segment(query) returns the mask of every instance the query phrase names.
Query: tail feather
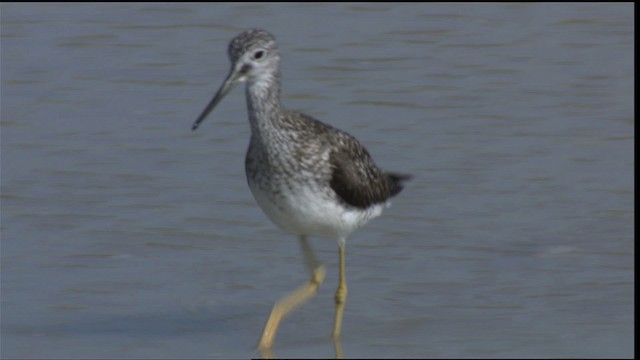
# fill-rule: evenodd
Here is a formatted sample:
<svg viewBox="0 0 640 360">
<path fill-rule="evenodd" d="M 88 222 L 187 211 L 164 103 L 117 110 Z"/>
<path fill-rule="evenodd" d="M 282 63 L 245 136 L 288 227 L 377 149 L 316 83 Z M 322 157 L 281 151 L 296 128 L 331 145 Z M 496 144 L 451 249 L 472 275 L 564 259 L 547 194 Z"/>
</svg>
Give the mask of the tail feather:
<svg viewBox="0 0 640 360">
<path fill-rule="evenodd" d="M 405 182 L 411 179 L 413 176 L 409 174 L 403 174 L 386 172 L 385 175 L 386 175 L 390 185 L 390 196 L 395 196 L 403 190 Z"/>
</svg>

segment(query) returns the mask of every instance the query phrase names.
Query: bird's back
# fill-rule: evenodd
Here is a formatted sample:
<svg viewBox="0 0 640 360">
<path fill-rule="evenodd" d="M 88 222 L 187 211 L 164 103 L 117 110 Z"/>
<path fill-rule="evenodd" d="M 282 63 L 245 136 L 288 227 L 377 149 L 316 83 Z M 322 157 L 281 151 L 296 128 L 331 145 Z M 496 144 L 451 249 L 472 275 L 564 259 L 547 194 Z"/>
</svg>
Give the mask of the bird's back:
<svg viewBox="0 0 640 360">
<path fill-rule="evenodd" d="M 391 197 L 396 195 L 402 190 L 404 181 L 408 180 L 411 176 L 402 174 L 384 172 L 378 168 L 366 148 L 354 137 L 348 133 L 318 120 L 301 112 L 286 110 L 286 114 L 279 125 L 282 136 L 289 137 L 286 141 L 291 145 L 288 151 L 279 152 L 279 155 L 292 161 L 282 160 L 300 166 L 299 171 L 310 172 L 317 175 L 318 180 L 323 181 L 334 191 L 338 199 L 346 206 L 364 209 L 374 205 L 384 203 Z"/>
</svg>

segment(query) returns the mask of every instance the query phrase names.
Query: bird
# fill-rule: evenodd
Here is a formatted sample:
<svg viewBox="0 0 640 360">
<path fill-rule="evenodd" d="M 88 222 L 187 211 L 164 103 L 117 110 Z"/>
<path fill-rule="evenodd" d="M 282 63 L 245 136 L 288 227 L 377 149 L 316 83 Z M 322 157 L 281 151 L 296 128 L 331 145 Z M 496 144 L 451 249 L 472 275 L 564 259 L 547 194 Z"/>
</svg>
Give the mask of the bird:
<svg viewBox="0 0 640 360">
<path fill-rule="evenodd" d="M 287 233 L 298 236 L 305 264 L 310 274 L 309 281 L 275 303 L 265 325 L 257 347 L 263 357 L 270 357 L 277 329 L 284 317 L 315 294 L 325 278 L 325 267 L 316 257 L 308 241 L 308 237 L 319 237 L 337 240 L 339 259 L 339 281 L 335 296 L 336 309 L 332 335 L 336 356 L 342 357 L 340 341 L 343 313 L 347 295 L 345 267 L 345 254 L 346 240 L 351 233 L 382 213 L 383 209 L 390 204 L 389 199 L 402 191 L 406 182 L 412 175 L 385 171 L 377 167 L 366 148 L 352 135 L 303 113 L 285 108 L 281 102 L 281 58 L 275 37 L 269 31 L 254 28 L 242 32 L 229 42 L 228 51 L 231 67 L 227 77 L 191 127 L 195 131 L 221 100 L 239 83 L 246 83 L 245 91 L 251 135 L 245 159 L 245 168 L 247 183 L 257 203 L 270 220 Z"/>
</svg>

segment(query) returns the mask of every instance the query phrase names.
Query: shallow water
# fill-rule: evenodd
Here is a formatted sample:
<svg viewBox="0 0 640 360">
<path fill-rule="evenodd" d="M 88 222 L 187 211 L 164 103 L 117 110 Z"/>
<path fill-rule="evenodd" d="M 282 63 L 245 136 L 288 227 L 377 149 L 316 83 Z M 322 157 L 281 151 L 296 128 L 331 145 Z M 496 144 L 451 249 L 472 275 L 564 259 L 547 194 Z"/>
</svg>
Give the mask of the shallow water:
<svg viewBox="0 0 640 360">
<path fill-rule="evenodd" d="M 382 168 L 414 174 L 414 179 L 383 216 L 351 236 L 347 248 L 348 300 L 344 318 L 342 342 L 345 357 L 629 357 L 633 355 L 634 220 L 633 4 L 153 4 L 2 4 L 1 221 L 2 358 L 241 358 L 258 356 L 253 350 L 273 302 L 307 280 L 296 239 L 277 230 L 254 203 L 244 177 L 243 161 L 249 135 L 243 92 L 237 88 L 219 106 L 197 132 L 189 131 L 192 123 L 223 80 L 229 67 L 225 49 L 230 38 L 248 27 L 265 27 L 277 37 L 283 59 L 283 102 L 358 136 Z M 291 315 L 280 328 L 274 350 L 281 357 L 333 357 L 330 337 L 337 272 L 337 249 L 333 240 L 311 239 L 315 250 L 327 267 L 327 280 L 315 298 Z"/>
</svg>

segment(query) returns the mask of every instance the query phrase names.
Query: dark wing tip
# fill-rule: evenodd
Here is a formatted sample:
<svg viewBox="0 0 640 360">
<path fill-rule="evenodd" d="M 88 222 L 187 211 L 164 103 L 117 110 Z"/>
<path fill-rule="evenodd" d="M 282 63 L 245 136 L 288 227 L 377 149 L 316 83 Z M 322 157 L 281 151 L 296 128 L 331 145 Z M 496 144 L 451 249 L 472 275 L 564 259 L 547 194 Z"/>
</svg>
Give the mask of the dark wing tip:
<svg viewBox="0 0 640 360">
<path fill-rule="evenodd" d="M 389 173 L 385 173 L 389 181 L 390 187 L 390 196 L 392 197 L 400 193 L 403 189 L 406 181 L 410 180 L 413 176 L 409 174 Z"/>
</svg>

